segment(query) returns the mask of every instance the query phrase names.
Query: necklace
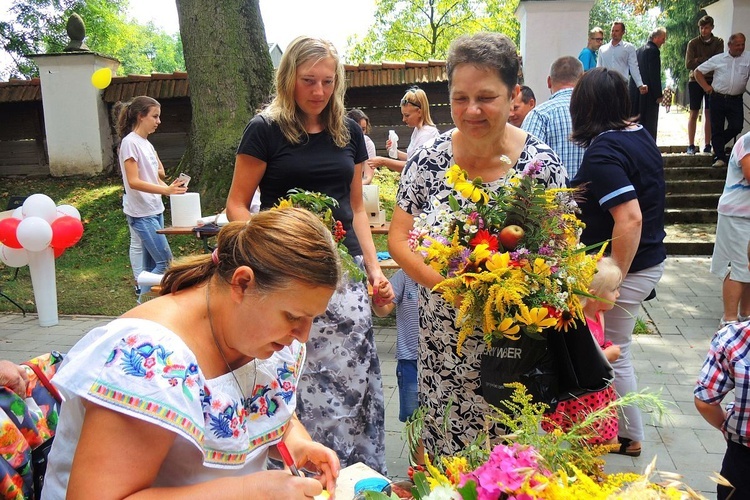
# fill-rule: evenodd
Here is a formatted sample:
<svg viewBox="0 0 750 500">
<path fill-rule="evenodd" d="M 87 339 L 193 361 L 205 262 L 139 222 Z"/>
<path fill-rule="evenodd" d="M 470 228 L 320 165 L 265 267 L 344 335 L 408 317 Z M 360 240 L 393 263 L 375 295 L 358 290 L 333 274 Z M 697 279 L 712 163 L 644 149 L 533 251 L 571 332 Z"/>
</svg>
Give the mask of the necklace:
<svg viewBox="0 0 750 500">
<path fill-rule="evenodd" d="M 246 396 L 241 385 L 229 363 L 221 347 L 215 334 L 210 307 L 210 299 L 209 290 L 210 284 L 206 283 L 206 299 L 207 315 L 211 334 L 217 349 L 228 370 L 235 382 L 241 394 L 241 404 L 246 410 L 249 405 L 249 401 Z M 254 372 L 252 390 L 254 390 L 257 378 L 257 358 L 253 358 L 253 364 Z"/>
</svg>

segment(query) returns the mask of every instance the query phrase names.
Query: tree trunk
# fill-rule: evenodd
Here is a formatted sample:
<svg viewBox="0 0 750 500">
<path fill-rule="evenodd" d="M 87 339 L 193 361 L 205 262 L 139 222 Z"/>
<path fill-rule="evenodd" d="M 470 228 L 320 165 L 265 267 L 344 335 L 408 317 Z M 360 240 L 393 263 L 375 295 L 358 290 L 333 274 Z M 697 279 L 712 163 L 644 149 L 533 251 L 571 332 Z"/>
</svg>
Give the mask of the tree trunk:
<svg viewBox="0 0 750 500">
<path fill-rule="evenodd" d="M 178 168 L 190 174 L 201 195 L 204 214 L 223 209 L 232 178 L 235 153 L 245 126 L 254 113 L 268 98 L 272 87 L 273 71 L 258 0 L 176 0 L 186 67 L 189 77 L 192 118 L 190 138 L 186 152 Z"/>
</svg>

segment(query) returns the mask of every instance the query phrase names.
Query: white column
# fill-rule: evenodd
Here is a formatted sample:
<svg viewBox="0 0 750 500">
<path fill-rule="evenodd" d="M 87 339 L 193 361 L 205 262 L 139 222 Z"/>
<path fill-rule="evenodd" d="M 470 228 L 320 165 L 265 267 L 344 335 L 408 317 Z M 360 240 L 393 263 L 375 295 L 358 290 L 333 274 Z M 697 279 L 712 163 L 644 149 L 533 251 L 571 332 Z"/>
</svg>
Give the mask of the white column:
<svg viewBox="0 0 750 500">
<path fill-rule="evenodd" d="M 561 56 L 577 56 L 588 43 L 588 31 L 589 13 L 595 0 L 540 0 L 536 1 L 521 0 L 515 14 L 520 23 L 520 51 L 523 62 L 524 83 L 534 91 L 538 103 L 546 101 L 550 95 L 547 85 L 547 78 L 551 64 Z"/>
<path fill-rule="evenodd" d="M 102 99 L 102 91 L 92 85 L 91 76 L 97 69 L 110 68 L 114 74 L 119 65 L 118 60 L 90 52 L 69 52 L 30 56 L 39 68 L 50 173 L 54 176 L 83 175 L 97 175 L 113 162 L 112 142 L 106 105 Z"/>
</svg>

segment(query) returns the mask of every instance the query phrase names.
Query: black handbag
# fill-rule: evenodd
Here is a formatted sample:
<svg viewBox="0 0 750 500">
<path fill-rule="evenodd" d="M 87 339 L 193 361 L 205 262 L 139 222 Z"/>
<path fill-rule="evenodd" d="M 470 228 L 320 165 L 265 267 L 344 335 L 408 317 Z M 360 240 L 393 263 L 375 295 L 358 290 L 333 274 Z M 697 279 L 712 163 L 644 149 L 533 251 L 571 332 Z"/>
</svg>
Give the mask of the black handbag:
<svg viewBox="0 0 750 500">
<path fill-rule="evenodd" d="M 505 387 L 504 384 L 515 382 L 522 383 L 535 402 L 542 402 L 554 408 L 558 400 L 558 375 L 557 362 L 545 338 L 536 339 L 522 333 L 518 340 L 503 339 L 494 339 L 483 355 L 481 362 L 480 375 L 483 397 L 488 403 L 503 409 L 500 401 L 509 401 L 513 392 L 512 388 Z"/>
<path fill-rule="evenodd" d="M 579 397 L 585 394 L 600 391 L 609 386 L 614 381 L 614 371 L 601 348 L 591 333 L 585 321 L 577 320 L 574 327 L 569 328 L 567 332 L 549 329 L 546 335 L 549 347 L 557 363 L 558 379 L 558 400 L 562 401 Z"/>
</svg>

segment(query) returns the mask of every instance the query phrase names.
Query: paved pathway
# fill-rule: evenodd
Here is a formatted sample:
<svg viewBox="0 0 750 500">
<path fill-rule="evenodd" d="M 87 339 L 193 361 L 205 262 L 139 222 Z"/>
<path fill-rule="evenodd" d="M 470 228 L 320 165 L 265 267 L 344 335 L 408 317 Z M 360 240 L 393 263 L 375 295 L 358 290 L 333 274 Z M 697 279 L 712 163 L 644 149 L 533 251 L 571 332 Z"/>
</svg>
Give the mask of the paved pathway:
<svg viewBox="0 0 750 500">
<path fill-rule="evenodd" d="M 640 387 L 661 392 L 663 399 L 671 405 L 671 416 L 668 421 L 647 424 L 644 452 L 639 459 L 610 454 L 607 458 L 606 471 L 642 471 L 656 454 L 658 469 L 681 473 L 692 487 L 713 499 L 716 486 L 708 478 L 711 473 L 719 470 L 725 444 L 719 432 L 709 426 L 694 409 L 692 391 L 696 377 L 721 314 L 720 281 L 708 273 L 710 259 L 703 257 L 670 257 L 667 262 L 665 274 L 659 285 L 657 298 L 645 304 L 642 316 L 653 322 L 655 334 L 636 336 L 633 349 L 636 369 L 640 379 Z M 112 318 L 77 316 L 61 317 L 59 326 L 40 328 L 35 315 L 0 315 L 0 356 L 17 362 L 54 349 L 65 352 L 88 330 Z M 402 478 L 406 475 L 408 454 L 401 436 L 402 425 L 398 420 L 398 398 L 394 358 L 396 337 L 394 328 L 379 327 L 376 334 L 384 378 L 387 435 L 386 452 L 390 476 Z"/>
</svg>

